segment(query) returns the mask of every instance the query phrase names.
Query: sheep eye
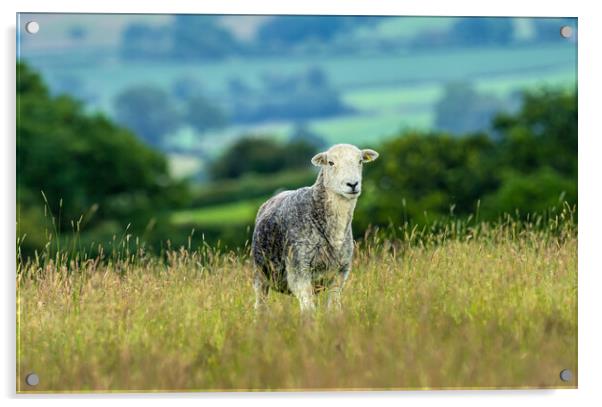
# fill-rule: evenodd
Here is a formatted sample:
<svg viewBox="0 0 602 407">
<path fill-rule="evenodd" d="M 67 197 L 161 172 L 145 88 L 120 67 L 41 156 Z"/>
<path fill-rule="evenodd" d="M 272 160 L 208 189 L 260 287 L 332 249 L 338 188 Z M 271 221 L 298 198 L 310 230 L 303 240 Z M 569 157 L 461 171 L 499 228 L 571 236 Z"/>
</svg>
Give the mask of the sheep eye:
<svg viewBox="0 0 602 407">
<path fill-rule="evenodd" d="M 360 166 L 363 162 L 363 160 L 359 160 L 359 161 Z"/>
<path fill-rule="evenodd" d="M 330 166 L 334 166 L 334 162 L 332 161 L 328 161 L 328 163 Z"/>
</svg>

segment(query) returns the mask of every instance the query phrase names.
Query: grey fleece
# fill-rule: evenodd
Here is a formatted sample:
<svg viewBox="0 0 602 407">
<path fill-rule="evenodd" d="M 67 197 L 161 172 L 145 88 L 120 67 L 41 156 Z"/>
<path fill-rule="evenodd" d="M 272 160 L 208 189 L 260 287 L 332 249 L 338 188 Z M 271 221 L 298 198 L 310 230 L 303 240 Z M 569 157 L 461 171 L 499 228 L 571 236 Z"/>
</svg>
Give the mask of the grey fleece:
<svg viewBox="0 0 602 407">
<path fill-rule="evenodd" d="M 257 215 L 252 242 L 252 253 L 256 267 L 256 289 L 259 284 L 266 292 L 270 288 L 280 292 L 299 295 L 300 286 L 310 281 L 314 292 L 327 287 L 334 282 L 341 286 L 350 270 L 353 252 L 353 243 L 351 223 L 355 202 L 350 205 L 350 209 L 341 213 L 331 204 L 332 198 L 323 183 L 321 171 L 314 185 L 296 190 L 283 192 L 270 199 L 261 206 Z M 344 237 L 337 241 L 336 236 Z"/>
</svg>

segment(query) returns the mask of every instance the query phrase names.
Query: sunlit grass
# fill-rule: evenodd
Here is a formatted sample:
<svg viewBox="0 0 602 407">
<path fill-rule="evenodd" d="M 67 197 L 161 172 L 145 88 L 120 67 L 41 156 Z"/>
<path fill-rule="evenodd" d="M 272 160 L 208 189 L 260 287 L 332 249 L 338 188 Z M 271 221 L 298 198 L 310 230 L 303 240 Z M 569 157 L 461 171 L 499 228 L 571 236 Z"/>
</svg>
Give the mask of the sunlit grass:
<svg viewBox="0 0 602 407">
<path fill-rule="evenodd" d="M 170 216 L 174 224 L 220 225 L 221 224 L 241 224 L 252 223 L 259 207 L 266 199 L 251 199 L 231 203 L 202 208 L 177 211 Z"/>
<path fill-rule="evenodd" d="M 317 296 L 320 305 L 313 320 L 303 322 L 294 297 L 270 293 L 268 314 L 257 319 L 253 310 L 252 268 L 247 249 L 225 253 L 209 247 L 173 249 L 157 258 L 141 249 L 77 261 L 49 250 L 28 261 L 18 256 L 18 391 L 146 390 L 381 389 L 508 387 L 576 387 L 577 379 L 565 384 L 557 376 L 564 367 L 577 371 L 577 234 L 575 222 L 564 213 L 543 222 L 541 217 L 527 223 L 507 219 L 497 225 L 473 222 L 454 222 L 435 231 L 406 226 L 389 230 L 394 236 L 384 240 L 382 233 L 370 233 L 358 245 L 350 279 L 344 291 L 342 312 L 327 312 L 324 295 Z M 33 370 L 41 377 L 36 389 L 23 385 L 24 376 Z"/>
</svg>

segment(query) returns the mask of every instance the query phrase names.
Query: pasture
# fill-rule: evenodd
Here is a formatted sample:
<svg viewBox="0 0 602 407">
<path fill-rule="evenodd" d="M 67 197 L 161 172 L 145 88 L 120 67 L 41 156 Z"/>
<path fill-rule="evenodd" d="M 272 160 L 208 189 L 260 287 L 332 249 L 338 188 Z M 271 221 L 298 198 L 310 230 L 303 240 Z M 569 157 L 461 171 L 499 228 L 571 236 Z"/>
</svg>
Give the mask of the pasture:
<svg viewBox="0 0 602 407">
<path fill-rule="evenodd" d="M 552 219 L 521 222 L 508 219 L 496 225 L 474 222 L 452 222 L 437 229 L 390 228 L 389 233 L 371 232 L 358 243 L 352 272 L 344 291 L 341 313 L 326 312 L 324 294 L 318 295 L 319 307 L 313 320 L 302 321 L 295 298 L 270 293 L 269 315 L 256 319 L 253 309 L 252 268 L 247 247 L 225 253 L 209 246 L 174 248 L 157 256 L 146 253 L 141 246 L 131 252 L 125 236 L 98 258 L 86 259 L 84 251 L 53 253 L 54 242 L 49 242 L 48 251 L 29 261 L 18 257 L 17 382 L 18 392 L 284 390 L 558 387 L 574 388 L 577 384 L 577 233 L 575 221 L 565 213 Z M 33 370 L 41 377 L 37 388 L 27 387 L 22 378 Z M 561 382 L 557 373 L 568 367 L 576 374 L 570 383 Z"/>
<path fill-rule="evenodd" d="M 252 199 L 250 200 L 243 200 L 231 203 L 202 208 L 176 211 L 172 214 L 171 218 L 174 223 L 182 225 L 191 224 L 199 225 L 200 227 L 213 225 L 226 224 L 252 225 L 258 208 L 266 199 Z"/>
</svg>

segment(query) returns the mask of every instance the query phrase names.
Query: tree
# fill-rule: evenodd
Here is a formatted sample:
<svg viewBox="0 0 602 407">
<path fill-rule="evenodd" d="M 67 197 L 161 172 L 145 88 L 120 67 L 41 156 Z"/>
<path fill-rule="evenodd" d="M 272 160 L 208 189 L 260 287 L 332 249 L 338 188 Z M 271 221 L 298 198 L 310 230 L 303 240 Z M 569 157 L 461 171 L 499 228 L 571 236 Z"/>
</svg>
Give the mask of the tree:
<svg viewBox="0 0 602 407">
<path fill-rule="evenodd" d="M 483 210 L 493 215 L 502 212 L 512 212 L 518 209 L 524 214 L 546 210 L 553 206 L 559 208 L 564 201 L 572 205 L 577 205 L 578 162 L 577 95 L 571 91 L 545 88 L 524 93 L 522 109 L 514 115 L 500 114 L 494 119 L 493 126 L 497 139 L 498 171 L 501 177 L 501 186 L 497 191 L 484 198 Z"/>
<path fill-rule="evenodd" d="M 210 172 L 213 179 L 238 178 L 246 174 L 268 174 L 290 169 L 309 167 L 311 158 L 317 151 L 315 147 L 303 141 L 297 140 L 286 144 L 282 144 L 270 138 L 246 136 L 236 141 L 223 155 L 214 161 L 210 167 Z"/>
<path fill-rule="evenodd" d="M 162 142 L 162 137 L 166 134 L 179 128 L 181 118 L 171 102 L 167 93 L 160 88 L 150 85 L 140 85 L 126 89 L 117 96 L 115 100 L 115 115 L 118 122 L 132 130 L 150 145 L 156 147 L 160 147 Z"/>
<path fill-rule="evenodd" d="M 435 124 L 438 129 L 444 131 L 458 134 L 481 131 L 488 129 L 492 119 L 501 108 L 503 104 L 498 99 L 490 95 L 478 93 L 470 83 L 458 82 L 454 82 L 449 84 L 445 88 L 444 94 L 435 107 Z"/>
<path fill-rule="evenodd" d="M 454 213 L 464 215 L 474 212 L 477 200 L 486 193 L 496 189 L 498 182 L 492 157 L 495 152 L 493 141 L 485 135 L 474 135 L 458 138 L 442 133 L 413 133 L 404 134 L 381 145 L 378 149 L 381 153 L 379 159 L 372 165 L 365 168 L 366 176 L 364 183 L 365 193 L 356 215 L 358 225 L 365 228 L 369 224 L 387 225 L 391 222 L 396 225 L 402 224 L 405 220 L 422 223 L 450 215 L 450 208 L 454 207 Z"/>
<path fill-rule="evenodd" d="M 543 89 L 524 93 L 522 107 L 517 113 L 498 114 L 493 121 L 493 135 L 483 134 L 462 135 L 453 137 L 444 133 L 404 133 L 376 148 L 382 153 L 378 160 L 366 170 L 364 185 L 365 195 L 358 206 L 356 218 L 359 231 L 371 224 L 378 225 L 399 224 L 407 221 L 417 224 L 423 224 L 452 215 L 467 215 L 476 213 L 477 202 L 481 202 L 480 211 L 481 219 L 495 220 L 503 213 L 526 215 L 560 207 L 565 203 L 577 205 L 577 100 L 574 91 Z"/>
<path fill-rule="evenodd" d="M 159 216 L 167 208 L 178 203 L 187 194 L 185 185 L 177 183 L 170 178 L 164 156 L 140 142 L 138 138 L 128 130 L 115 124 L 108 118 L 99 114 L 92 115 L 85 113 L 82 104 L 68 96 L 52 97 L 39 75 L 22 63 L 18 63 L 17 99 L 19 115 L 17 121 L 17 180 L 20 234 L 27 233 L 32 244 L 29 249 L 39 248 L 44 229 L 43 207 L 47 205 L 49 210 L 58 217 L 58 228 L 71 230 L 71 221 L 75 221 L 95 208 L 93 217 L 86 216 L 86 229 L 101 228 L 103 224 L 114 222 L 124 227 L 131 222 L 131 231 L 139 231 L 145 228 L 150 218 Z M 43 201 L 41 191 L 46 196 L 47 204 Z"/>
<path fill-rule="evenodd" d="M 327 117 L 350 112 L 351 108 L 347 107 L 342 101 L 338 92 L 329 84 L 326 74 L 318 68 L 314 67 L 307 71 L 291 75 L 273 74 L 265 74 L 263 78 L 264 86 L 263 91 L 251 96 L 247 95 L 245 99 L 236 101 L 233 113 L 233 120 L 244 123 L 278 119 L 291 120 L 302 120 L 319 117 Z"/>
<path fill-rule="evenodd" d="M 532 172 L 542 167 L 549 167 L 564 175 L 574 178 L 576 183 L 578 165 L 577 160 L 578 138 L 577 120 L 578 114 L 576 93 L 568 90 L 543 88 L 539 90 L 524 93 L 522 109 L 516 114 L 498 114 L 492 123 L 496 135 L 500 140 L 500 147 L 501 161 L 524 173 Z"/>
<path fill-rule="evenodd" d="M 500 186 L 496 191 L 484 196 L 481 208 L 481 213 L 483 217 L 494 219 L 502 213 L 508 213 L 515 214 L 517 210 L 521 216 L 536 213 L 541 214 L 552 209 L 560 209 L 566 201 L 571 205 L 577 203 L 577 183 L 575 179 L 560 173 L 548 167 L 543 167 L 527 174 L 522 174 L 512 170 L 507 170 L 502 173 L 502 181 Z"/>
<path fill-rule="evenodd" d="M 227 119 L 223 110 L 218 106 L 214 104 L 202 95 L 199 94 L 190 98 L 187 104 L 187 109 L 184 119 L 200 133 L 203 133 L 209 130 L 223 128 L 227 123 Z"/>
</svg>

